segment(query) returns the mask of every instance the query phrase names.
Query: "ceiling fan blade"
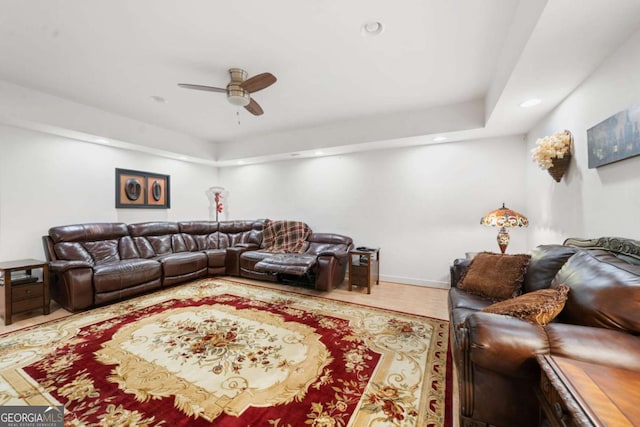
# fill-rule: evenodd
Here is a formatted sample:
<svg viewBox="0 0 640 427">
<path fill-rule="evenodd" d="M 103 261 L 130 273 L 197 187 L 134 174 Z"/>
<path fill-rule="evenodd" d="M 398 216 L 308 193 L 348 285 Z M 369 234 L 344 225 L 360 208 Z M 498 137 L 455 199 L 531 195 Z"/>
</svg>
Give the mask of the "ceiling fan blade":
<svg viewBox="0 0 640 427">
<path fill-rule="evenodd" d="M 241 87 L 250 93 L 253 93 L 263 89 L 271 85 L 277 81 L 276 77 L 271 74 L 267 72 L 252 77 L 244 81 L 241 85 Z"/>
<path fill-rule="evenodd" d="M 263 110 L 257 102 L 253 99 L 251 99 L 249 104 L 244 107 L 244 108 L 252 114 L 258 116 L 262 115 L 264 112 Z"/>
<path fill-rule="evenodd" d="M 208 86 L 199 85 L 191 84 L 185 84 L 181 83 L 177 85 L 183 88 L 199 90 L 214 92 L 224 93 L 228 92 L 225 90 L 227 89 Z"/>
</svg>

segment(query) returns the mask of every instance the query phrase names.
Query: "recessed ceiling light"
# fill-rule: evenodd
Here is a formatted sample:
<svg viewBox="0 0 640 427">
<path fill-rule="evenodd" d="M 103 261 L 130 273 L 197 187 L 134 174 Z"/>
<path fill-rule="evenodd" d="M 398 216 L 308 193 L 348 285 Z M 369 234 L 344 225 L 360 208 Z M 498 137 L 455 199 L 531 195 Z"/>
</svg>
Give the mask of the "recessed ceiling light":
<svg viewBox="0 0 640 427">
<path fill-rule="evenodd" d="M 438 136 L 432 139 L 434 140 L 432 141 L 437 142 L 442 142 L 448 139 L 444 136 Z"/>
<path fill-rule="evenodd" d="M 153 95 L 155 96 L 151 96 L 151 99 L 158 103 L 167 103 L 167 100 L 163 97 Z"/>
<path fill-rule="evenodd" d="M 525 101 L 520 104 L 520 107 L 526 108 L 535 106 L 541 103 L 541 100 L 536 98 L 532 98 Z"/>
<path fill-rule="evenodd" d="M 109 141 L 105 140 L 107 139 L 100 138 L 98 138 L 94 141 L 97 143 L 102 144 L 109 144 Z"/>
<path fill-rule="evenodd" d="M 383 29 L 383 25 L 381 22 L 377 21 L 368 21 L 363 24 L 362 29 L 362 34 L 365 36 L 376 36 L 382 33 Z"/>
<path fill-rule="evenodd" d="M 314 154 L 316 156 L 320 156 L 324 154 L 323 152 L 318 150 L 319 151 L 315 151 Z"/>
</svg>

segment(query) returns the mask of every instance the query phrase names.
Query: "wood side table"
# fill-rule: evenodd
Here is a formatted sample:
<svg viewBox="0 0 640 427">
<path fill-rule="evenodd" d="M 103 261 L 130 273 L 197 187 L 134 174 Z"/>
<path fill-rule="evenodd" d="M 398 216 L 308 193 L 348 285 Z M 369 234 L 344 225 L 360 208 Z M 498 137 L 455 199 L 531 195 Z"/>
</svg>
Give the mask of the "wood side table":
<svg viewBox="0 0 640 427">
<path fill-rule="evenodd" d="M 49 314 L 50 310 L 49 279 L 49 270 L 48 263 L 44 261 L 33 259 L 23 259 L 11 261 L 0 262 L 0 310 L 6 326 L 11 324 L 13 315 L 38 309 L 42 309 L 44 315 Z M 32 274 L 34 269 L 42 269 L 42 280 Z"/>
<path fill-rule="evenodd" d="M 367 287 L 367 294 L 371 293 L 371 283 L 379 284 L 379 274 L 380 248 L 373 248 L 375 249 L 363 250 L 354 249 L 349 252 L 349 277 L 348 290 L 352 291 L 352 285 Z"/>
<path fill-rule="evenodd" d="M 541 380 L 536 392 L 541 407 L 540 418 L 540 426 L 613 426 L 620 427 L 640 425 L 640 372 L 617 368 L 550 355 L 540 355 L 536 357 L 541 369 Z"/>
</svg>

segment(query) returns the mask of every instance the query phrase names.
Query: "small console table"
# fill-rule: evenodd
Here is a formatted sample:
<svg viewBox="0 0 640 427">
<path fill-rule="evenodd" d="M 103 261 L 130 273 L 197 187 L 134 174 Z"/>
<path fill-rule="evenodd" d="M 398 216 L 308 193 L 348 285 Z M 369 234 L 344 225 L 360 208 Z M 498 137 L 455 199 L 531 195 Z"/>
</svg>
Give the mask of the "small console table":
<svg viewBox="0 0 640 427">
<path fill-rule="evenodd" d="M 541 369 L 541 380 L 536 392 L 541 407 L 540 418 L 540 426 L 614 426 L 619 427 L 640 425 L 640 386 L 640 372 L 616 368 L 551 355 L 540 355 L 536 357 Z"/>
<path fill-rule="evenodd" d="M 13 315 L 38 309 L 42 309 L 44 315 L 49 314 L 50 310 L 49 279 L 49 270 L 47 262 L 34 259 L 24 259 L 11 261 L 0 262 L 0 314 L 4 319 L 5 326 L 11 324 Z M 32 274 L 33 269 L 42 269 L 42 279 Z"/>
<path fill-rule="evenodd" d="M 367 294 L 371 293 L 371 283 L 379 284 L 379 274 L 380 248 L 357 248 L 349 252 L 349 277 L 348 290 L 352 291 L 352 285 L 367 287 Z"/>
</svg>

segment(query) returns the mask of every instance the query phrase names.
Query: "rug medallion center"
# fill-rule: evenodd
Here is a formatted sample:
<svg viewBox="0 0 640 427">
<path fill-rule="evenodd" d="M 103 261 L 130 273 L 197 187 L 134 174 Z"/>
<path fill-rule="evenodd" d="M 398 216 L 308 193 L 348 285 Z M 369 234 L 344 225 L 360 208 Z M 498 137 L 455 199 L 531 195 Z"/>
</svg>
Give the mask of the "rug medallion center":
<svg viewBox="0 0 640 427">
<path fill-rule="evenodd" d="M 279 315 L 253 309 L 238 309 L 225 305 L 210 305 L 170 309 L 135 322 L 122 328 L 95 354 L 101 363 L 116 365 L 108 380 L 117 384 L 123 391 L 133 394 L 140 401 L 173 396 L 177 408 L 189 415 L 201 416 L 212 421 L 222 412 L 237 416 L 250 406 L 268 406 L 287 403 L 306 394 L 308 387 L 321 375 L 323 368 L 331 362 L 330 354 L 313 328 L 298 322 L 287 322 Z"/>
</svg>

